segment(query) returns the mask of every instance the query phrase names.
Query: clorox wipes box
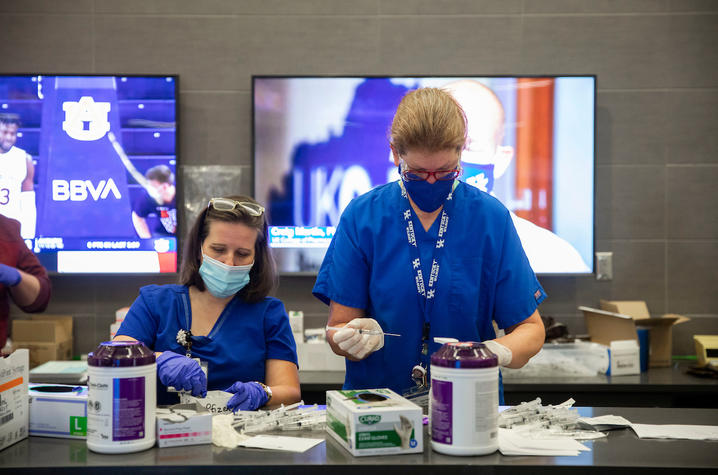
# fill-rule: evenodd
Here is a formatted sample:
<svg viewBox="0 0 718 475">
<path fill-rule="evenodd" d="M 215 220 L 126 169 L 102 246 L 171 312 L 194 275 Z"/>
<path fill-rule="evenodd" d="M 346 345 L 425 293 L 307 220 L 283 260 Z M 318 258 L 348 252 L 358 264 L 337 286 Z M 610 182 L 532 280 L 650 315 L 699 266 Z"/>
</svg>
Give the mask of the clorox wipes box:
<svg viewBox="0 0 718 475">
<path fill-rule="evenodd" d="M 402 397 L 391 390 L 384 389 L 350 390 L 334 390 L 326 392 L 326 431 L 354 456 L 403 454 L 423 452 L 423 428 L 421 407 Z"/>
</svg>

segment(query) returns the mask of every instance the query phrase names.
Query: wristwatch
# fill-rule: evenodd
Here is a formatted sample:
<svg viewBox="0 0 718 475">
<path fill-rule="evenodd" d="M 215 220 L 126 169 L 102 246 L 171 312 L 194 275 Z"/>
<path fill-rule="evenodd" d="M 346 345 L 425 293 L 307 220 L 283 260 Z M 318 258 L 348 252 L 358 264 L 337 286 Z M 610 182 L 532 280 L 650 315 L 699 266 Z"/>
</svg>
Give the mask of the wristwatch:
<svg viewBox="0 0 718 475">
<path fill-rule="evenodd" d="M 265 392 L 267 396 L 267 402 L 268 404 L 270 400 L 271 401 L 273 394 L 271 388 L 265 384 L 261 382 L 257 382 L 263 389 Z"/>
</svg>

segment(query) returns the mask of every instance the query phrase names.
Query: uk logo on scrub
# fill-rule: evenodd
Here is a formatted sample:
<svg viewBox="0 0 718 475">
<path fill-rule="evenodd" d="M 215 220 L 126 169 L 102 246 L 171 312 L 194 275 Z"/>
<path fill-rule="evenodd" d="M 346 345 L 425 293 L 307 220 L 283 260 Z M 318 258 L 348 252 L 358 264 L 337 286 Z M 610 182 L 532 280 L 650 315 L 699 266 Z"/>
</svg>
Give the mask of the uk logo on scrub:
<svg viewBox="0 0 718 475">
<path fill-rule="evenodd" d="M 62 123 L 62 128 L 71 138 L 81 141 L 93 141 L 101 139 L 110 129 L 110 123 L 108 119 L 108 114 L 112 105 L 108 102 L 95 102 L 91 96 L 82 96 L 77 102 L 67 101 L 62 104 L 63 111 L 65 111 L 65 119 Z"/>
</svg>

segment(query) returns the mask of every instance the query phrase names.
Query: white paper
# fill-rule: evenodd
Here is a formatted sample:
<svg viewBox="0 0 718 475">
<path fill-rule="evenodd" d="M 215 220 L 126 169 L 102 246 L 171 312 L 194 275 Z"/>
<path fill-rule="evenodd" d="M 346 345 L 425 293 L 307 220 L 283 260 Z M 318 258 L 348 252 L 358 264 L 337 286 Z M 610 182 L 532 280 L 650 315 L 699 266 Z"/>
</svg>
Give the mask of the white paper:
<svg viewBox="0 0 718 475">
<path fill-rule="evenodd" d="M 679 439 L 702 440 L 718 440 L 718 426 L 698 425 L 665 425 L 643 424 L 632 424 L 631 426 L 639 438 Z"/>
<path fill-rule="evenodd" d="M 631 426 L 631 422 L 621 416 L 609 415 L 601 415 L 603 416 L 591 417 L 587 417 L 579 418 L 577 422 L 587 424 L 593 427 L 597 430 L 601 431 L 615 429 L 626 428 Z"/>
<path fill-rule="evenodd" d="M 499 446 L 499 451 L 504 455 L 526 455 L 549 456 L 577 456 L 582 451 L 591 450 L 582 444 L 570 438 L 544 439 L 534 439 L 521 436 L 510 429 L 499 428 L 499 434 L 498 438 Z"/>
<path fill-rule="evenodd" d="M 257 435 L 250 438 L 239 443 L 239 446 L 253 448 L 257 448 L 288 451 L 295 452 L 304 452 L 325 440 L 323 439 L 303 438 L 286 436 L 264 435 Z"/>
</svg>

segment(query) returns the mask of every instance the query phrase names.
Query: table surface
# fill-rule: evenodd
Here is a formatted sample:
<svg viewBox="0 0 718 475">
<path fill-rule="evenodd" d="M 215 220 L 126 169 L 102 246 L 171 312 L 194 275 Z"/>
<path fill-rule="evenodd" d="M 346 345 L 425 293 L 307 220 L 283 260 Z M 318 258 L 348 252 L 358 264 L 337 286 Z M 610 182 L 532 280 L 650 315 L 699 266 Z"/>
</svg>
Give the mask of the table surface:
<svg viewBox="0 0 718 475">
<path fill-rule="evenodd" d="M 703 378 L 691 375 L 684 372 L 695 363 L 681 361 L 672 363 L 670 367 L 654 368 L 638 375 L 606 376 L 608 375 L 580 376 L 514 377 L 504 377 L 504 387 L 520 386 L 571 385 L 595 386 L 595 390 L 601 390 L 600 387 L 605 387 L 605 390 L 615 390 L 620 387 L 624 387 L 628 390 L 639 386 L 648 387 L 662 387 L 669 386 L 676 390 L 695 390 L 703 387 L 707 391 L 718 391 L 718 378 Z M 303 386 L 322 385 L 342 385 L 344 381 L 344 371 L 300 371 L 300 381 Z"/>
<path fill-rule="evenodd" d="M 681 473 L 715 473 L 718 468 L 718 441 L 662 440 L 639 439 L 630 428 L 610 431 L 607 438 L 584 442 L 591 450 L 574 457 L 518 456 L 504 456 L 498 453 L 477 457 L 458 457 L 443 455 L 432 451 L 426 439 L 423 453 L 406 455 L 354 457 L 323 432 L 283 433 L 326 439 L 322 443 L 303 453 L 294 453 L 243 448 L 228 449 L 205 445 L 164 448 L 153 448 L 139 453 L 114 455 L 98 454 L 88 450 L 84 440 L 30 437 L 0 452 L 0 471 L 15 474 L 31 472 L 73 473 L 98 470 L 133 473 L 181 473 L 185 472 L 222 473 L 237 471 L 260 473 L 353 473 L 395 473 L 399 471 L 434 473 L 447 468 L 457 473 L 473 473 L 484 470 L 493 473 L 606 473 Z M 585 417 L 609 414 L 620 415 L 635 423 L 718 425 L 718 411 L 707 409 L 624 408 L 583 408 L 578 411 Z"/>
</svg>

